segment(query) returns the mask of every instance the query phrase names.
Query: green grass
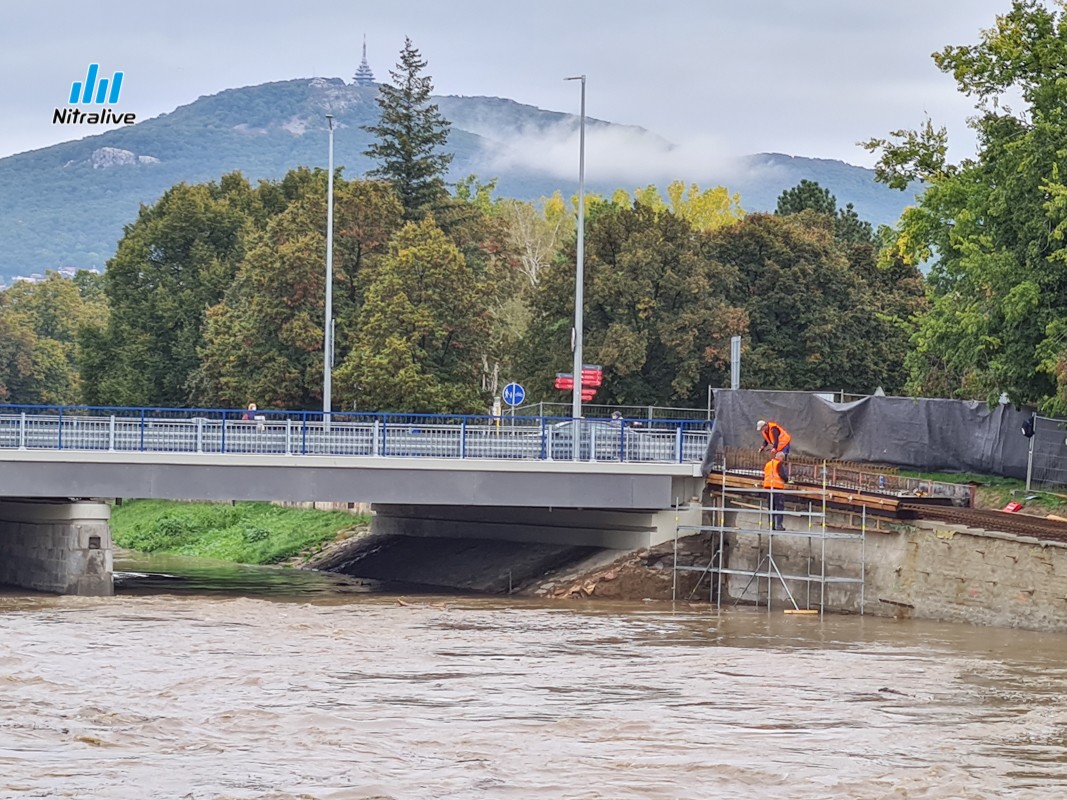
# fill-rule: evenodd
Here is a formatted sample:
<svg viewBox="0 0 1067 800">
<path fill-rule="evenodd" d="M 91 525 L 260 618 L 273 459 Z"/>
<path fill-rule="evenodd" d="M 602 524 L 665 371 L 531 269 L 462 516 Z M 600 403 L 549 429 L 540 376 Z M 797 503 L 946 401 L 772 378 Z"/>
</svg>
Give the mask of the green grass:
<svg viewBox="0 0 1067 800">
<path fill-rule="evenodd" d="M 922 472 L 902 470 L 898 473 L 902 476 L 949 483 L 976 483 L 976 506 L 984 508 L 1002 508 L 1008 503 L 1014 501 L 1023 503 L 1027 510 L 1033 512 L 1058 512 L 1067 507 L 1067 498 L 1059 494 L 1035 489 L 1026 493 L 1024 480 L 1005 477 L 967 473 Z"/>
<path fill-rule="evenodd" d="M 111 523 L 113 539 L 118 546 L 144 552 L 162 552 L 249 564 L 275 564 L 334 540 L 342 532 L 366 525 L 370 518 L 342 512 L 287 508 L 256 502 L 229 504 L 192 503 L 157 500 L 133 500 L 113 507 Z"/>
</svg>

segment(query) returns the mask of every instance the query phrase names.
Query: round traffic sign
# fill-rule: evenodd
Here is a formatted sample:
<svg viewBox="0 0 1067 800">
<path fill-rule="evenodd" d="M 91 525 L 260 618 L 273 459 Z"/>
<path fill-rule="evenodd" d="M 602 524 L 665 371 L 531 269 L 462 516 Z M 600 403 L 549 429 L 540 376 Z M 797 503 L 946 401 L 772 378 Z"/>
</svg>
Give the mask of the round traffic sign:
<svg viewBox="0 0 1067 800">
<path fill-rule="evenodd" d="M 502 391 L 502 398 L 504 402 L 511 406 L 516 406 L 522 403 L 525 397 L 525 390 L 520 384 L 512 382 L 506 385 Z"/>
</svg>

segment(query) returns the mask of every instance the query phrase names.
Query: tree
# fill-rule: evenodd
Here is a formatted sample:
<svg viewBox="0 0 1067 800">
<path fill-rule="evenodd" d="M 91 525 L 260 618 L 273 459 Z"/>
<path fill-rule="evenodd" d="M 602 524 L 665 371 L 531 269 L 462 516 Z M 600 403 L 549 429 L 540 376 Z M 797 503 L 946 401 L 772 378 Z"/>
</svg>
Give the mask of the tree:
<svg viewBox="0 0 1067 800">
<path fill-rule="evenodd" d="M 230 284 L 244 250 L 244 232 L 251 219 L 243 206 L 253 201 L 248 183 L 238 176 L 224 178 L 222 184 L 177 185 L 168 190 L 154 205 L 142 207 L 136 221 L 127 227 L 105 274 L 105 289 L 112 312 L 105 327 L 85 331 L 82 338 L 84 399 L 91 404 L 187 406 L 191 394 L 188 379 L 199 363 L 198 348 L 202 345 L 201 329 L 205 310 L 219 301 Z"/>
<path fill-rule="evenodd" d="M 453 155 L 439 151 L 447 142 L 450 124 L 440 113 L 437 105 L 429 102 L 433 88 L 431 78 L 421 75 L 427 64 L 407 37 L 396 70 L 390 70 L 392 85 L 381 83 L 377 101 L 381 113 L 378 125 L 364 126 L 364 130 L 377 138 L 363 153 L 380 165 L 369 172 L 368 176 L 382 178 L 392 185 L 400 199 L 407 220 L 417 220 L 436 210 L 447 195 L 445 177 Z"/>
<path fill-rule="evenodd" d="M 971 121 L 979 143 L 975 157 L 954 165 L 947 161 L 947 134 L 929 121 L 917 131 L 900 130 L 865 143 L 866 148 L 879 154 L 878 179 L 899 188 L 918 178 L 930 184 L 916 205 L 904 211 L 894 244 L 895 254 L 910 265 L 930 259 L 930 310 L 921 318 L 909 364 L 911 390 L 922 393 L 986 399 L 993 403 L 1005 391 L 1013 402 L 1037 404 L 1049 411 L 1067 412 L 1067 252 L 1062 238 L 1067 230 L 1067 153 L 1062 144 L 1067 136 L 1067 84 L 1062 79 L 1063 64 L 1067 62 L 1067 16 L 1032 0 L 1016 0 L 974 46 L 949 46 L 933 56 L 938 68 L 954 77 L 961 92 L 975 97 L 977 114 Z"/>
<path fill-rule="evenodd" d="M 810 211 L 785 216 L 754 213 L 735 225 L 713 232 L 709 255 L 740 275 L 729 298 L 744 308 L 748 322 L 742 378 L 744 385 L 775 389 L 810 390 L 838 389 L 867 394 L 877 387 L 892 388 L 901 371 L 900 332 L 893 327 L 893 321 L 879 312 L 879 298 L 834 237 L 832 217 Z"/>
<path fill-rule="evenodd" d="M 436 412 L 484 412 L 489 401 L 480 384 L 482 346 L 491 331 L 482 285 L 457 248 L 428 216 L 419 223 L 408 223 L 394 237 L 388 253 L 371 273 L 353 347 L 336 374 L 338 400 L 346 407 L 382 411 Z"/>
<path fill-rule="evenodd" d="M 837 204 L 836 199 L 829 190 L 810 180 L 802 179 L 798 185 L 782 192 L 778 199 L 775 214 L 782 216 L 798 213 L 805 210 L 811 210 L 821 214 L 834 215 L 837 211 Z"/>
<path fill-rule="evenodd" d="M 597 402 L 688 404 L 702 403 L 708 383 L 722 384 L 727 364 L 730 335 L 744 332 L 744 313 L 724 300 L 725 295 L 738 273 L 704 257 L 703 238 L 687 220 L 669 210 L 661 200 L 657 206 L 623 203 L 598 203 L 587 225 L 585 268 L 584 351 L 586 361 L 603 365 L 604 385 L 597 396 Z M 573 317 L 575 243 L 571 242 L 564 257 L 555 261 L 538 284 L 534 300 L 534 316 L 520 353 L 520 367 L 532 398 L 551 397 L 554 373 L 572 370 L 570 339 Z"/>
<path fill-rule="evenodd" d="M 81 271 L 73 281 L 51 271 L 43 281 L 35 283 L 19 282 L 0 295 L 0 328 L 6 341 L 5 354 L 0 354 L 0 391 L 11 402 L 30 404 L 74 404 L 80 399 L 79 352 L 77 342 L 78 333 L 84 325 L 107 320 L 107 305 L 98 289 L 99 277 Z"/>
<path fill-rule="evenodd" d="M 241 407 L 251 400 L 263 407 L 304 409 L 321 405 L 323 380 L 323 339 L 325 311 L 325 280 L 324 267 L 327 176 L 324 171 L 297 170 L 286 190 L 289 204 L 267 222 L 265 230 L 249 236 L 246 254 L 222 302 L 207 311 L 200 364 L 191 382 L 199 404 Z M 336 322 L 335 355 L 340 362 L 347 357 L 363 295 L 363 274 L 385 251 L 393 231 L 399 224 L 401 208 L 391 189 L 385 183 L 365 181 L 347 182 L 338 178 L 335 184 L 334 318 Z"/>
<path fill-rule="evenodd" d="M 783 192 L 778 199 L 775 215 L 785 216 L 809 211 L 833 217 L 834 223 L 834 234 L 837 241 L 853 244 L 863 243 L 874 244 L 875 240 L 874 230 L 870 223 L 860 218 L 852 203 L 848 203 L 843 209 L 838 208 L 836 197 L 816 182 L 803 179 L 798 185 Z"/>
</svg>

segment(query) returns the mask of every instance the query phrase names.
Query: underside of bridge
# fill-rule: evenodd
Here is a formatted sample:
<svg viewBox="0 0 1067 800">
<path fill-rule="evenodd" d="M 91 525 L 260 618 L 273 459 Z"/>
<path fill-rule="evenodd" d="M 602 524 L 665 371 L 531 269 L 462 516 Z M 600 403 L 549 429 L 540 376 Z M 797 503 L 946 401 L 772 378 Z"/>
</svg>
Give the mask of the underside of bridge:
<svg viewBox="0 0 1067 800">
<path fill-rule="evenodd" d="M 487 539 L 542 544 L 629 550 L 657 545 L 674 537 L 679 524 L 699 524 L 699 502 L 691 513 L 687 506 L 679 509 L 622 511 L 578 508 L 499 507 L 471 506 L 374 504 L 375 515 L 371 530 L 377 534 L 448 538 Z M 695 521 L 689 518 L 695 513 Z"/>
</svg>

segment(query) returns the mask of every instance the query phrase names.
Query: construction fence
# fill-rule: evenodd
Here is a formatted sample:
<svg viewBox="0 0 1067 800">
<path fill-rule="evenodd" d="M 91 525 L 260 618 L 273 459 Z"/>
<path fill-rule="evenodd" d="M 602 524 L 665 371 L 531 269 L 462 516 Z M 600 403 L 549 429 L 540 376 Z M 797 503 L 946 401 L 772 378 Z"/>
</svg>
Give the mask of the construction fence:
<svg viewBox="0 0 1067 800">
<path fill-rule="evenodd" d="M 1067 487 L 1067 421 L 1041 416 L 1034 416 L 1034 435 L 1030 438 L 1027 475 L 1027 489 L 1062 489 Z"/>
</svg>

